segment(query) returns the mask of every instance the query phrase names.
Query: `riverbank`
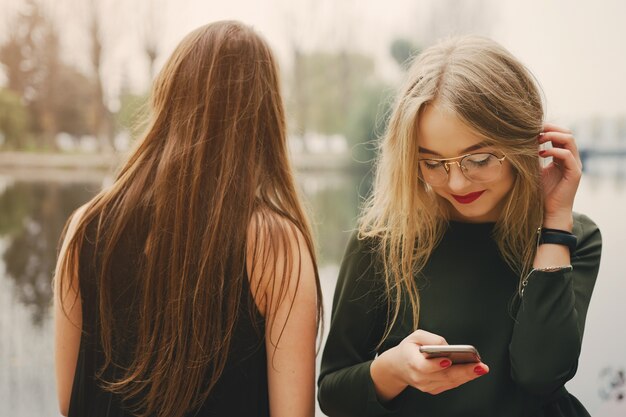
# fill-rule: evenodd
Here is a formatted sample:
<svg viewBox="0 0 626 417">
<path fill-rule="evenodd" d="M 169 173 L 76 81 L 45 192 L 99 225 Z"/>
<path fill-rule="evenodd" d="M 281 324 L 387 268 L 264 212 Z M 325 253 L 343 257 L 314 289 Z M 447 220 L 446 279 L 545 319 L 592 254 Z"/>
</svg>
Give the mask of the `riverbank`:
<svg viewBox="0 0 626 417">
<path fill-rule="evenodd" d="M 112 176 L 126 155 L 113 153 L 105 154 L 81 154 L 18 152 L 0 152 L 0 175 L 26 181 L 33 180 L 55 180 L 83 182 L 101 181 L 106 177 Z M 298 154 L 292 155 L 293 166 L 300 172 L 344 172 L 363 171 L 369 169 L 369 164 L 355 162 L 349 154 Z"/>
<path fill-rule="evenodd" d="M 7 177 L 14 181 L 48 181 L 69 183 L 74 182 L 101 183 L 108 177 L 112 176 L 121 159 L 121 155 L 113 154 L 71 154 L 49 153 L 15 152 L 0 152 L 0 177 Z"/>
<path fill-rule="evenodd" d="M 0 169 L 23 168 L 71 169 L 85 169 L 108 170 L 117 165 L 121 159 L 120 154 L 85 154 L 45 153 L 23 152 L 0 152 Z"/>
</svg>

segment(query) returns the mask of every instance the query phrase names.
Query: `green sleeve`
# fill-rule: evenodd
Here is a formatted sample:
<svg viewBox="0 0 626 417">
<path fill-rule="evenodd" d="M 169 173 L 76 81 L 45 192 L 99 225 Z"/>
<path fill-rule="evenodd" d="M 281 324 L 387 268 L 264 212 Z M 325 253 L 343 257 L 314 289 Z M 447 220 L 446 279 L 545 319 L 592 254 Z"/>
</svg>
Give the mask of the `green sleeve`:
<svg viewBox="0 0 626 417">
<path fill-rule="evenodd" d="M 375 271 L 373 248 L 365 241 L 359 241 L 355 232 L 350 240 L 342 263 L 334 296 L 330 329 L 322 357 L 321 370 L 318 382 L 318 398 L 321 410 L 329 416 L 377 416 L 386 414 L 390 411 L 378 401 L 370 374 L 370 365 L 376 355 L 376 347 L 383 333 L 386 310 L 381 311 L 381 292 L 375 289 L 381 286 Z"/>
<path fill-rule="evenodd" d="M 572 272 L 533 272 L 529 278 L 517 314 L 511 342 L 509 347 L 512 378 L 526 391 L 535 395 L 546 396 L 560 388 L 575 375 L 581 347 L 586 315 L 600 265 L 601 245 L 601 235 L 597 226 L 586 216 L 574 214 L 574 233 L 578 238 L 578 243 L 575 251 L 571 258 L 573 268 Z"/>
</svg>

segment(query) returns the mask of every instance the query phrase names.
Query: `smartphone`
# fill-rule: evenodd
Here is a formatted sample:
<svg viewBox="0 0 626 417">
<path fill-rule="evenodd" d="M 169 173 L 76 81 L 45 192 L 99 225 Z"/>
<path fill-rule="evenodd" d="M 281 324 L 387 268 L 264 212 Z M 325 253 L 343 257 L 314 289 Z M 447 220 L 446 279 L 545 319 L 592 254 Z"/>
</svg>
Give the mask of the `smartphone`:
<svg viewBox="0 0 626 417">
<path fill-rule="evenodd" d="M 476 348 L 471 345 L 420 345 L 420 350 L 428 359 L 435 358 L 448 358 L 453 364 L 474 363 L 482 362 L 480 356 Z"/>
</svg>

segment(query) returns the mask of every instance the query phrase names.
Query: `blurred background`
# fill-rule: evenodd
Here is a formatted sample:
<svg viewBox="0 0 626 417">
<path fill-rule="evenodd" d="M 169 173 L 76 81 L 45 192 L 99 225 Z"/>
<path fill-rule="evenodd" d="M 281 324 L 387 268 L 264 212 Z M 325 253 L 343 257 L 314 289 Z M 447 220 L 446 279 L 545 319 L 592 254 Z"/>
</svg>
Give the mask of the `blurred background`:
<svg viewBox="0 0 626 417">
<path fill-rule="evenodd" d="M 593 416 L 626 416 L 626 336 L 623 320 L 626 315 L 624 267 L 626 186 L 626 50 L 626 3 L 619 0 L 584 1 L 564 0 L 389 1 L 361 0 L 243 0 L 216 1 L 188 0 L 0 0 L 0 402 L 5 416 L 58 416 L 54 383 L 51 314 L 51 283 L 58 237 L 69 214 L 111 182 L 117 165 L 139 133 L 152 79 L 183 35 L 200 25 L 220 19 L 238 19 L 253 26 L 266 37 L 279 58 L 289 122 L 289 140 L 299 182 L 314 218 L 328 321 L 338 266 L 350 231 L 354 228 L 359 205 L 369 189 L 377 139 L 383 131 L 390 102 L 404 71 L 406 60 L 439 38 L 453 34 L 473 33 L 488 36 L 503 44 L 532 70 L 546 93 L 547 120 L 574 130 L 584 160 L 585 172 L 576 201 L 576 210 L 587 214 L 598 223 L 605 237 L 602 264 L 587 320 L 586 332 L 577 376 L 566 386 L 586 405 Z"/>
</svg>

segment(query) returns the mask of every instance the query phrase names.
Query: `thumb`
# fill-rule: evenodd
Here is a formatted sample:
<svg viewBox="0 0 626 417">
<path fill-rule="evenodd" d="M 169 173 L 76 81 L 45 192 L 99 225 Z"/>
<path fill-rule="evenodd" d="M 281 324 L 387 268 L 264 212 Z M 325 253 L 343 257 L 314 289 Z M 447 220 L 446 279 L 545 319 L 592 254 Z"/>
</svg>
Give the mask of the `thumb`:
<svg viewBox="0 0 626 417">
<path fill-rule="evenodd" d="M 442 336 L 419 329 L 418 329 L 406 337 L 405 341 L 413 343 L 419 345 L 448 345 L 447 341 Z"/>
</svg>

